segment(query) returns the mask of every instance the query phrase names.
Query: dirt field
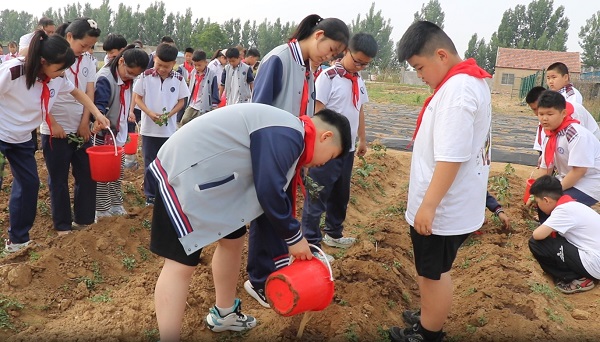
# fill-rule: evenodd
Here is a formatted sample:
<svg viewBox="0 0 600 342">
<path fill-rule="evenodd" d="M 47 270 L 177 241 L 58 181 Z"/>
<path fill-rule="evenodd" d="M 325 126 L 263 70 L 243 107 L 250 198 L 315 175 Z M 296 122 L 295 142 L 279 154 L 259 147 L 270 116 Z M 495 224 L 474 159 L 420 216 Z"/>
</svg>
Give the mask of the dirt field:
<svg viewBox="0 0 600 342">
<path fill-rule="evenodd" d="M 0 341 L 157 341 L 158 333 L 153 306 L 153 289 L 163 261 L 148 251 L 151 208 L 143 207 L 142 172 L 127 170 L 125 188 L 128 217 L 104 218 L 87 230 L 60 237 L 52 230 L 47 186 L 40 190 L 38 213 L 32 235 L 35 246 L 0 259 Z M 495 164 L 491 175 L 506 178 L 510 186 L 499 194 L 507 197 L 510 204 L 506 209 L 513 222 L 513 232 L 503 232 L 492 219 L 482 229 L 483 233 L 468 240 L 460 251 L 452 272 L 455 290 L 453 310 L 445 328 L 449 341 L 530 341 L 599 340 L 600 289 L 569 296 L 559 293 L 534 261 L 527 247 L 527 241 L 535 224 L 521 202 L 525 182 L 530 168 L 513 165 L 516 170 Z M 401 311 L 420 306 L 407 223 L 404 219 L 410 155 L 406 153 L 370 149 L 365 163 L 357 159 L 346 233 L 359 239 L 358 243 L 347 251 L 325 248 L 338 259 L 333 263 L 336 291 L 333 303 L 323 311 L 315 314 L 305 331 L 302 341 L 387 341 L 387 328 L 401 323 Z M 183 341 L 228 341 L 241 339 L 249 341 L 294 341 L 301 317 L 284 318 L 260 306 L 244 292 L 242 285 L 247 276 L 242 272 L 238 288 L 245 312 L 256 316 L 260 323 L 251 332 L 214 334 L 203 326 L 203 318 L 214 303 L 214 291 L 210 271 L 212 246 L 206 249 L 191 286 L 183 330 Z M 5 230 L 8 224 L 8 192 L 11 179 L 9 174 L 5 180 L 5 188 L 0 194 L 0 221 Z M 39 153 L 40 179 L 46 184 L 46 173 Z M 498 182 L 492 177 L 490 186 Z"/>
</svg>

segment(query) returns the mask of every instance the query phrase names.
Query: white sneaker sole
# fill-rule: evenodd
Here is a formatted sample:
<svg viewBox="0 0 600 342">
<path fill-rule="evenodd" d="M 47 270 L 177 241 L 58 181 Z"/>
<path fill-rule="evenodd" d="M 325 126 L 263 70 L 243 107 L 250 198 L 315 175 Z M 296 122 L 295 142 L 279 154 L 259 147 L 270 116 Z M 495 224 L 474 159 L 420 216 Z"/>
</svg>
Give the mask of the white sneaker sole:
<svg viewBox="0 0 600 342">
<path fill-rule="evenodd" d="M 346 249 L 354 245 L 354 243 L 350 244 L 343 244 L 336 242 L 332 240 L 327 239 L 323 239 L 322 242 L 327 245 L 331 247 Z"/>
<path fill-rule="evenodd" d="M 270 305 L 266 302 L 255 292 L 253 287 L 249 280 L 247 280 L 244 284 L 244 288 L 249 295 L 253 298 L 262 306 L 266 308 L 270 308 Z"/>
</svg>

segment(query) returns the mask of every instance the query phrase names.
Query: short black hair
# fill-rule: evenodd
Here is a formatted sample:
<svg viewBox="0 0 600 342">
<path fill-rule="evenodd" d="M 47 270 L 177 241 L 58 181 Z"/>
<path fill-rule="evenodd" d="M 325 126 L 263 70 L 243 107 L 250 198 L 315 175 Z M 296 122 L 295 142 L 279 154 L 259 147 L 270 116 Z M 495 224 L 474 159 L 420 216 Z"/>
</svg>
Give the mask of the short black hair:
<svg viewBox="0 0 600 342">
<path fill-rule="evenodd" d="M 187 47 L 184 51 L 184 53 L 192 53 L 192 54 L 194 53 L 194 49 L 190 47 Z"/>
<path fill-rule="evenodd" d="M 105 38 L 102 46 L 103 50 L 107 52 L 114 49 L 120 50 L 124 48 L 128 45 L 126 40 L 122 35 L 118 34 L 110 33 Z"/>
<path fill-rule="evenodd" d="M 538 178 L 531 186 L 530 190 L 530 194 L 538 198 L 549 197 L 556 200 L 563 196 L 563 192 L 561 182 L 555 177 L 549 175 L 545 175 Z"/>
<path fill-rule="evenodd" d="M 534 86 L 527 94 L 525 100 L 527 104 L 531 104 L 536 102 L 539 98 L 542 92 L 543 92 L 547 89 L 541 86 Z"/>
<path fill-rule="evenodd" d="M 240 51 L 236 48 L 229 48 L 226 50 L 225 57 L 228 58 L 239 58 L 240 56 Z"/>
<path fill-rule="evenodd" d="M 365 33 L 357 33 L 350 39 L 348 47 L 352 52 L 361 52 L 368 57 L 373 58 L 377 55 L 378 49 L 378 45 L 375 39 L 372 35 Z"/>
<path fill-rule="evenodd" d="M 136 40 L 134 40 L 133 43 L 137 48 L 143 48 L 144 46 L 142 41 L 138 39 Z"/>
<path fill-rule="evenodd" d="M 196 62 L 206 60 L 207 58 L 206 52 L 202 50 L 196 50 L 195 52 L 194 50 L 192 57 L 192 61 Z"/>
<path fill-rule="evenodd" d="M 442 48 L 448 50 L 451 54 L 459 55 L 454 44 L 447 34 L 437 25 L 428 21 L 418 21 L 409 26 L 409 27 L 400 40 L 397 45 L 397 54 L 399 62 L 402 63 L 414 56 L 430 56 L 438 49 Z"/>
<path fill-rule="evenodd" d="M 168 43 L 162 43 L 157 46 L 155 56 L 157 56 L 161 61 L 165 62 L 169 62 L 176 61 L 177 56 L 178 54 L 178 50 L 175 46 Z"/>
<path fill-rule="evenodd" d="M 330 109 L 325 108 L 314 114 L 314 116 L 320 118 L 324 122 L 336 128 L 340 135 L 340 140 L 342 149 L 342 153 L 337 157 L 340 158 L 345 157 L 348 153 L 352 145 L 351 132 L 350 124 L 347 117 L 337 112 Z"/>
<path fill-rule="evenodd" d="M 560 62 L 556 62 L 552 64 L 547 68 L 547 71 L 553 70 L 562 75 L 570 74 L 569 73 L 568 68 L 565 63 Z"/>
<path fill-rule="evenodd" d="M 41 17 L 38 22 L 38 26 L 44 28 L 48 26 L 55 25 L 54 21 L 51 19 L 47 17 Z"/>
<path fill-rule="evenodd" d="M 169 36 L 163 36 L 161 39 L 161 43 L 174 43 L 174 40 Z"/>
<path fill-rule="evenodd" d="M 566 101 L 563 95 L 555 91 L 550 90 L 546 90 L 541 93 L 538 99 L 538 108 L 552 108 L 556 109 L 560 111 L 564 110 L 566 107 Z"/>
<path fill-rule="evenodd" d="M 254 47 L 247 49 L 246 55 L 247 57 L 249 56 L 253 56 L 259 58 L 260 58 L 260 53 L 258 49 Z"/>
</svg>

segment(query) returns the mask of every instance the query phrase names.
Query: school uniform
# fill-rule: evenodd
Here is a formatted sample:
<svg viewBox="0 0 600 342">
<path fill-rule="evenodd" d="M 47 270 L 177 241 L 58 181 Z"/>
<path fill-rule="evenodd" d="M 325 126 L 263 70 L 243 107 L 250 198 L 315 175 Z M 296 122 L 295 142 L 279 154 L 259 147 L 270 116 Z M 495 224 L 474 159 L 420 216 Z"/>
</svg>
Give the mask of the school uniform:
<svg viewBox="0 0 600 342">
<path fill-rule="evenodd" d="M 570 83 L 558 90 L 559 93 L 564 96 L 567 101 L 573 103 L 577 103 L 581 105 L 583 104 L 583 98 L 580 92 L 574 87 L 572 83 Z"/>
<path fill-rule="evenodd" d="M 291 204 L 285 192 L 294 176 L 296 165 L 304 149 L 304 129 L 301 121 L 289 113 L 273 107 L 260 104 L 237 104 L 212 111 L 190 122 L 181 128 L 161 147 L 156 158 L 149 166 L 149 170 L 158 181 L 160 198 L 164 203 L 183 250 L 187 256 L 198 253 L 201 248 L 238 230 L 249 222 L 259 217 L 271 222 L 273 229 L 270 233 L 291 246 L 302 239 L 300 223 L 292 217 Z M 160 247 L 161 241 L 152 241 L 151 245 L 160 255 L 164 254 Z M 165 254 L 181 254 L 181 250 Z M 173 256 L 176 261 L 181 259 Z"/>
<path fill-rule="evenodd" d="M 19 56 L 18 53 L 14 53 L 14 54 L 9 53 L 9 54 L 4 55 L 2 61 L 5 62 L 9 61 L 10 60 L 18 57 Z"/>
<path fill-rule="evenodd" d="M 561 181 L 573 167 L 586 167 L 587 170 L 583 177 L 577 181 L 573 187 L 564 191 L 564 192 L 582 203 L 590 206 L 596 204 L 600 199 L 600 142 L 591 132 L 579 124 L 573 123 L 568 126 L 557 133 L 557 142 L 554 157 L 554 168 L 556 171 L 556 177 Z M 549 168 L 545 160 L 547 146 L 549 139 L 546 135 L 543 140 L 542 149 L 541 168 Z M 540 217 L 541 222 L 546 217 Z"/>
<path fill-rule="evenodd" d="M 35 32 L 30 32 L 20 37 L 18 46 L 19 50 L 29 47 L 30 43 Z"/>
<path fill-rule="evenodd" d="M 92 224 L 94 220 L 96 201 L 96 184 L 91 177 L 89 159 L 86 149 L 92 145 L 90 141 L 83 144 L 79 149 L 76 143 L 70 143 L 68 138 L 61 139 L 51 138 L 50 129 L 47 123 L 43 122 L 40 128 L 42 148 L 49 178 L 48 183 L 50 194 L 53 224 L 55 229 L 59 231 L 70 231 L 73 222 L 84 225 Z M 63 92 L 58 94 L 56 102 L 53 107 L 52 114 L 57 123 L 63 128 L 66 134 L 77 133 L 82 119 L 84 108 L 70 93 Z M 74 64 L 65 70 L 65 76 L 79 89 L 85 93 L 87 85 L 95 82 L 96 74 L 96 68 L 94 62 L 89 54 L 85 54 L 78 57 Z M 73 208 L 74 218 L 71 213 L 69 175 L 71 166 L 74 179 Z"/>
<path fill-rule="evenodd" d="M 181 74 L 177 72 L 173 71 L 163 80 L 154 69 L 148 69 L 141 75 L 143 75 L 135 84 L 133 92 L 141 96 L 142 100 L 149 109 L 162 115 L 163 111 L 170 112 L 179 100 L 189 96 L 189 90 Z M 144 181 L 144 191 L 146 198 L 152 201 L 156 194 L 156 184 L 154 179 L 147 174 L 148 165 L 155 159 L 160 148 L 177 129 L 176 115 L 171 116 L 168 120 L 166 125 L 160 126 L 153 121 L 146 113 L 142 113 L 140 136 L 142 136 L 142 151 L 144 159 L 145 170 Z"/>
<path fill-rule="evenodd" d="M 208 62 L 207 68 L 208 68 L 213 71 L 218 78 L 220 78 L 223 72 L 224 68 L 224 67 L 220 62 L 218 58 L 213 59 L 209 64 Z M 221 79 L 217 80 L 220 81 L 220 80 Z"/>
<path fill-rule="evenodd" d="M 221 76 L 221 86 L 224 87 L 224 91 L 226 95 L 227 105 L 250 102 L 252 94 L 250 87 L 250 84 L 254 82 L 254 77 L 251 69 L 246 63 L 239 63 L 237 67 L 233 67 L 229 64 L 226 65 Z"/>
<path fill-rule="evenodd" d="M 559 233 L 554 237 L 550 236 L 542 240 L 536 240 L 532 238 L 529 241 L 529 247 L 532 253 L 544 271 L 558 280 L 569 282 L 582 277 L 600 279 L 600 215 L 586 205 L 576 201 L 571 201 L 556 206 L 544 224 Z"/>
<path fill-rule="evenodd" d="M 204 114 L 217 107 L 220 102 L 218 87 L 217 77 L 211 69 L 207 68 L 201 73 L 198 73 L 195 68 L 192 72 L 189 85 L 190 97 L 189 105 L 186 109 L 181 121 L 181 125 L 185 124 L 196 117 Z"/>
<path fill-rule="evenodd" d="M 190 83 L 190 78 L 191 74 L 194 69 L 193 65 L 189 65 L 185 61 L 184 64 L 180 65 L 177 70 L 183 77 L 187 85 L 191 84 Z M 180 123 L 185 111 L 185 110 L 188 106 L 189 102 L 189 98 L 186 97 L 184 101 L 184 105 L 181 110 L 177 113 L 177 117 L 176 122 Z"/>
<path fill-rule="evenodd" d="M 102 113 L 110 120 L 110 128 L 115 136 L 114 146 L 124 146 L 128 138 L 128 124 L 127 120 L 132 97 L 132 90 L 131 81 L 125 82 L 121 79 L 118 73 L 112 74 L 109 66 L 105 66 L 98 71 L 96 78 L 94 102 L 101 113 Z M 124 177 L 124 170 L 125 156 L 121 155 L 121 172 L 119 177 L 116 181 L 110 182 L 97 182 L 96 193 L 96 211 L 100 212 L 104 212 L 122 207 L 123 203 L 122 181 Z M 97 137 L 96 144 L 106 144 L 105 139 L 113 139 L 109 132 Z"/>
<path fill-rule="evenodd" d="M 0 118 L 0 151 L 4 154 L 10 165 L 13 176 L 12 188 L 9 204 L 9 238 L 12 243 L 23 243 L 29 241 L 29 232 L 35 219 L 39 186 L 39 180 L 36 161 L 34 156 L 35 146 L 31 138 L 31 131 L 35 129 L 44 121 L 49 119 L 48 115 L 59 93 L 73 91 L 74 86 L 67 78 L 59 77 L 47 81 L 47 92 L 43 92 L 44 87 L 42 81 L 37 81 L 31 88 L 27 89 L 24 71 L 24 61 L 20 58 L 15 58 L 0 65 Z M 48 94 L 47 103 L 47 109 L 42 110 L 42 94 Z"/>
<path fill-rule="evenodd" d="M 299 44 L 295 41 L 277 47 L 266 55 L 261 64 L 254 83 L 252 102 L 265 104 L 282 109 L 297 116 L 304 115 L 312 116 L 314 112 L 314 78 L 308 67 L 302 59 L 302 53 Z M 262 216 L 252 221 L 249 234 L 248 261 L 247 268 L 250 282 L 255 289 L 259 290 L 263 288 L 267 278 L 273 271 L 289 264 L 289 258 L 287 246 L 283 240 L 273 233 L 274 229 L 269 221 Z M 291 193 L 298 189 L 287 188 L 288 199 L 292 198 Z"/>
<path fill-rule="evenodd" d="M 338 239 L 343 236 L 343 223 L 346 217 L 347 206 L 350 198 L 350 187 L 356 141 L 358 133 L 360 111 L 363 105 L 368 102 L 368 96 L 364 82 L 358 73 L 350 74 L 339 62 L 324 70 L 315 81 L 316 99 L 325 105 L 329 109 L 333 110 L 347 117 L 350 123 L 352 142 L 349 154 L 342 158 L 333 159 L 321 166 L 309 169 L 308 174 L 314 181 L 323 187 L 318 198 L 314 200 L 307 196 L 304 202 L 302 217 L 302 226 L 304 235 L 309 243 L 320 245 L 322 238 L 320 227 L 320 221 L 322 214 L 326 212 L 324 231 L 333 238 Z M 353 91 L 353 81 L 349 78 L 354 78 L 357 85 L 357 95 Z"/>
</svg>

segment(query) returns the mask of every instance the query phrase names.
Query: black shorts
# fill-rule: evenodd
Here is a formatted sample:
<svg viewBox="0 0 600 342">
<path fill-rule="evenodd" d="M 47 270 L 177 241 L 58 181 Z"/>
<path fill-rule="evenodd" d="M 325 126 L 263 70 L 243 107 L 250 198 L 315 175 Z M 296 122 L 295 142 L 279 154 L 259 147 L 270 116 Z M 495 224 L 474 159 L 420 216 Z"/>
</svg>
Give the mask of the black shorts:
<svg viewBox="0 0 600 342">
<path fill-rule="evenodd" d="M 201 249 L 189 255 L 186 254 L 184 249 L 179 240 L 175 229 L 165 207 L 161 196 L 159 194 L 155 199 L 151 229 L 150 250 L 155 254 L 188 266 L 198 266 L 200 259 Z M 246 235 L 246 227 L 244 226 L 224 237 L 224 239 L 236 239 Z"/>
<path fill-rule="evenodd" d="M 440 280 L 442 274 L 447 272 L 451 269 L 459 248 L 465 240 L 469 237 L 470 233 L 461 235 L 451 236 L 430 235 L 426 236 L 418 234 L 412 225 L 410 226 L 410 233 L 413 246 L 415 264 L 418 275 L 433 280 Z"/>
</svg>

